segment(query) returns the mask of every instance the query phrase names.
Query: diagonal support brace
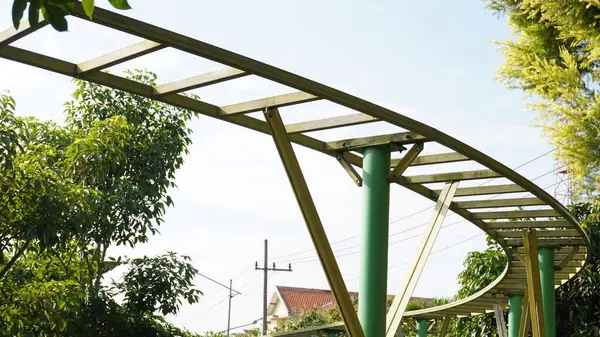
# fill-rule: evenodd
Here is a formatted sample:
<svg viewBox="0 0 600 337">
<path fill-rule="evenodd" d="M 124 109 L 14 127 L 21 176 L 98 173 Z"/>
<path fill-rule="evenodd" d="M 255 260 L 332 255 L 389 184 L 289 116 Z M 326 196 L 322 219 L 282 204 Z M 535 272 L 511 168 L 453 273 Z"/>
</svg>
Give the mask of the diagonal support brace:
<svg viewBox="0 0 600 337">
<path fill-rule="evenodd" d="M 341 165 L 344 169 L 349 175 L 358 187 L 361 187 L 363 183 L 363 180 L 359 173 L 358 173 L 346 158 L 345 158 L 343 153 L 338 153 L 337 155 L 336 153 L 336 158 Z"/>
<path fill-rule="evenodd" d="M 497 331 L 498 337 L 508 337 L 508 334 L 506 322 L 504 316 L 504 312 L 502 308 L 499 304 L 495 303 L 494 302 L 493 308 L 494 306 L 494 311 L 497 327 Z"/>
<path fill-rule="evenodd" d="M 266 108 L 265 117 L 271 131 L 272 136 L 298 203 L 323 268 L 347 330 L 350 337 L 365 337 L 337 263 L 306 182 L 288 136 L 279 112 L 276 108 Z"/>
<path fill-rule="evenodd" d="M 430 224 L 423 235 L 423 240 L 417 252 L 417 256 L 407 276 L 405 283 L 398 294 L 395 297 L 387 316 L 386 337 L 394 337 L 399 327 L 407 305 L 416 285 L 439 232 L 459 183 L 451 181 L 444 185 L 434 209 L 433 217 Z"/>
<path fill-rule="evenodd" d="M 395 182 L 406 170 L 410 165 L 422 151 L 424 147 L 424 142 L 419 142 L 414 144 L 400 160 L 399 162 L 389 174 L 388 179 L 391 182 Z"/>
<path fill-rule="evenodd" d="M 519 333 L 518 337 L 527 337 L 529 336 L 530 324 L 531 323 L 530 318 L 529 303 L 528 296 L 523 296 L 522 305 L 521 317 L 520 322 Z"/>
<path fill-rule="evenodd" d="M 438 337 L 445 337 L 448 331 L 450 323 L 450 317 L 446 316 L 447 317 L 444 317 L 439 330 Z"/>
<path fill-rule="evenodd" d="M 526 265 L 527 283 L 527 290 L 532 332 L 533 337 L 546 337 L 542 298 L 540 278 L 537 242 L 537 238 L 535 229 L 529 229 L 527 230 L 523 230 L 523 239 L 525 252 L 524 257 Z"/>
<path fill-rule="evenodd" d="M 560 263 L 560 264 L 556 266 L 556 270 L 560 270 L 566 266 L 574 256 L 578 253 L 579 249 L 579 246 L 575 246 L 569 253 Z"/>
</svg>

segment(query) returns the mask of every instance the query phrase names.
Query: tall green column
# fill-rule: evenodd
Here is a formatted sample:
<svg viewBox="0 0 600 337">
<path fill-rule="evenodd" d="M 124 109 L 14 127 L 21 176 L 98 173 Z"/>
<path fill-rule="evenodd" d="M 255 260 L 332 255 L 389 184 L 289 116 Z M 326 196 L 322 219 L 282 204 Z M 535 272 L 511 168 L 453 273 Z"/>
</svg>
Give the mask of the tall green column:
<svg viewBox="0 0 600 337">
<path fill-rule="evenodd" d="M 361 253 L 361 273 L 359 293 L 359 318 L 366 337 L 384 337 L 386 328 L 387 276 L 389 221 L 389 184 L 387 178 L 390 171 L 390 150 L 386 147 L 365 148 L 363 162 L 364 221 L 362 232 Z"/>
<path fill-rule="evenodd" d="M 555 337 L 556 333 L 555 312 L 556 308 L 555 299 L 555 269 L 554 250 L 551 248 L 539 248 L 538 253 L 542 299 L 546 334 L 546 337 Z"/>
<path fill-rule="evenodd" d="M 518 337 L 519 333 L 520 325 L 520 320 L 522 312 L 522 297 L 519 295 L 510 295 L 509 298 L 508 324 L 508 337 Z"/>
<path fill-rule="evenodd" d="M 427 335 L 428 324 L 427 320 L 418 320 L 417 323 L 417 329 L 416 327 L 417 333 L 417 337 L 426 337 Z"/>
</svg>

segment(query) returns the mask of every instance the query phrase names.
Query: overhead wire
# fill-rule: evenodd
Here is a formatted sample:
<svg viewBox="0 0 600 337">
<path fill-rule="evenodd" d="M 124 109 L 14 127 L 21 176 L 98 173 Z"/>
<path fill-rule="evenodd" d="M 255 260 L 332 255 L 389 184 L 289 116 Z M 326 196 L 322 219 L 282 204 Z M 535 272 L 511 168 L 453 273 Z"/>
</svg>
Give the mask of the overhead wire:
<svg viewBox="0 0 600 337">
<path fill-rule="evenodd" d="M 276 262 L 281 262 L 281 259 L 287 262 L 292 262 L 295 260 L 285 260 L 284 258 L 292 256 L 300 255 L 306 253 L 314 252 L 316 250 L 313 248 L 303 250 L 301 251 L 282 255 L 271 258 L 270 260 Z M 553 148 L 513 168 L 514 171 L 525 166 L 542 158 L 557 150 Z M 407 219 L 422 213 L 433 208 L 435 206 L 429 206 L 427 207 L 392 221 L 389 223 L 390 225 Z M 354 235 L 346 238 L 331 242 L 331 246 L 360 237 L 358 235 Z M 398 235 L 423 226 L 427 224 L 422 224 L 397 232 L 391 234 L 390 237 L 393 236 Z M 493 181 L 498 178 L 491 178 L 479 184 L 478 186 L 481 186 Z M 532 181 L 537 179 L 550 173 L 554 172 L 554 168 L 553 170 L 546 173 L 539 177 L 532 179 Z M 302 258 L 296 258 L 299 259 L 303 259 L 307 257 Z"/>
<path fill-rule="evenodd" d="M 307 256 L 305 257 L 297 258 L 289 260 L 285 260 L 285 263 L 292 263 L 299 264 L 317 261 L 319 260 L 313 256 Z M 426 226 L 429 222 L 425 222 L 420 224 L 389 235 L 391 237 L 419 228 Z M 389 243 L 389 245 L 404 242 L 421 236 L 421 234 L 417 234 L 410 237 L 394 241 Z M 334 253 L 345 251 L 360 247 L 359 244 L 347 247 L 335 250 L 334 249 Z M 555 169 L 553 169 L 536 177 L 530 180 L 534 181 L 539 179 L 555 171 Z M 465 221 L 465 218 L 458 221 L 444 226 L 440 229 L 444 229 Z M 359 253 L 358 252 L 344 253 L 346 254 L 334 255 L 337 257 L 341 257 L 355 254 Z M 485 199 L 490 200 L 496 198 L 501 194 L 497 194 Z M 457 215 L 454 213 L 447 216 L 446 218 Z M 543 188 L 546 189 L 555 185 L 556 184 Z M 498 207 L 493 207 L 489 209 L 494 209 Z M 529 191 L 525 193 L 531 194 Z"/>
</svg>

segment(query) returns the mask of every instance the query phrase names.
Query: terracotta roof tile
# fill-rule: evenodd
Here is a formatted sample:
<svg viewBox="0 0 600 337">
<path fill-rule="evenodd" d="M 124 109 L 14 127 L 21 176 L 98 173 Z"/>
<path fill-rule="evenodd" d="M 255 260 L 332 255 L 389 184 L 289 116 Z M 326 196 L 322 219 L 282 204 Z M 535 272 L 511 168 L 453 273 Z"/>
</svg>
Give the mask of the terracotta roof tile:
<svg viewBox="0 0 600 337">
<path fill-rule="evenodd" d="M 301 288 L 297 287 L 277 286 L 278 291 L 287 308 L 290 315 L 294 315 L 309 310 L 331 307 L 334 303 L 334 299 L 330 290 L 320 289 Z M 432 299 L 426 298 L 411 298 L 411 301 L 418 300 L 427 302 L 432 301 Z M 349 292 L 350 296 L 355 298 L 359 297 L 357 292 Z M 393 299 L 394 295 L 388 295 L 389 300 Z"/>
</svg>

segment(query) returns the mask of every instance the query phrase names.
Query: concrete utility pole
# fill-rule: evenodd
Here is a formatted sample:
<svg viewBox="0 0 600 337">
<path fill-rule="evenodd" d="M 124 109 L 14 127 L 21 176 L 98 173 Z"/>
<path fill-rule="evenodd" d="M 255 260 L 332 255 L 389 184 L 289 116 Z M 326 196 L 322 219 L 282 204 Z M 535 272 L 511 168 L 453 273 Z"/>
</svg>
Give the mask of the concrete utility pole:
<svg viewBox="0 0 600 337">
<path fill-rule="evenodd" d="M 226 336 L 229 337 L 230 335 L 230 330 L 231 312 L 231 301 L 233 297 L 232 290 L 232 279 L 230 279 L 229 288 L 229 296 L 228 303 L 229 301 L 228 308 L 228 317 L 227 328 L 227 332 Z"/>
<path fill-rule="evenodd" d="M 266 238 L 264 241 L 264 263 L 262 268 L 258 268 L 258 262 L 255 262 L 255 270 L 262 270 L 264 274 L 263 277 L 263 315 L 262 324 L 263 322 L 262 331 L 262 336 L 267 335 L 267 310 L 268 304 L 267 306 L 268 299 L 267 301 L 268 293 L 267 295 L 268 287 L 268 271 L 279 271 L 292 272 L 291 265 L 290 263 L 287 269 L 277 269 L 274 262 L 272 268 L 268 268 L 268 241 Z"/>
</svg>

